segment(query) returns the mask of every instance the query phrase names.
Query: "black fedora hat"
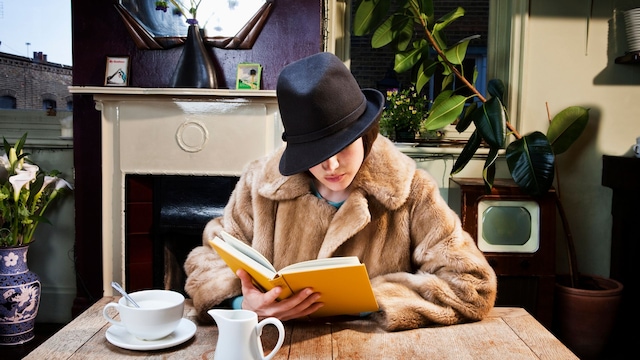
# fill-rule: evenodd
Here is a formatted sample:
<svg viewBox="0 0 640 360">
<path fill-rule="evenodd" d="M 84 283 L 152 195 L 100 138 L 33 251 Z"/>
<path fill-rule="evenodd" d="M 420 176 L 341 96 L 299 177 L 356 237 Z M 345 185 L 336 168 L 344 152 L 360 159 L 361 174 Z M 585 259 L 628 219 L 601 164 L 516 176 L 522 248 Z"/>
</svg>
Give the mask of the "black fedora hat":
<svg viewBox="0 0 640 360">
<path fill-rule="evenodd" d="M 279 169 L 280 173 L 286 176 L 305 171 L 338 153 L 362 135 L 379 118 L 383 108 L 385 99 L 381 92 L 374 89 L 361 89 L 348 68 L 333 53 L 321 52 L 286 65 L 279 74 L 276 90 L 281 118 L 285 129 L 282 138 L 286 143 L 286 148 L 280 160 Z"/>
</svg>

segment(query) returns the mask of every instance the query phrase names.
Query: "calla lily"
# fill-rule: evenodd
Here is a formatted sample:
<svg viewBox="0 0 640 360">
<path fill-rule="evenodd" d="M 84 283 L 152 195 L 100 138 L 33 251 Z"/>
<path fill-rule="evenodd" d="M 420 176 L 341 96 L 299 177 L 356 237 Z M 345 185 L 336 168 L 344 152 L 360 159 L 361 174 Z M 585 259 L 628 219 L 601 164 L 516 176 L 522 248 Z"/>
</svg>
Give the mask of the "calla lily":
<svg viewBox="0 0 640 360">
<path fill-rule="evenodd" d="M 68 189 L 72 190 L 72 186 L 65 180 L 57 176 L 58 172 L 54 171 L 49 175 L 45 174 L 38 166 L 28 159 L 28 154 L 22 151 L 28 134 L 24 134 L 14 146 L 10 146 L 4 138 L 4 153 L 0 157 L 0 246 L 12 246 L 28 244 L 33 241 L 33 236 L 36 228 L 41 221 L 49 222 L 43 215 L 54 198 Z"/>
<path fill-rule="evenodd" d="M 13 187 L 14 192 L 13 201 L 17 202 L 21 191 L 24 187 L 28 188 L 28 184 L 35 178 L 35 174 L 27 171 L 21 171 L 17 174 L 9 177 L 9 181 Z"/>
</svg>

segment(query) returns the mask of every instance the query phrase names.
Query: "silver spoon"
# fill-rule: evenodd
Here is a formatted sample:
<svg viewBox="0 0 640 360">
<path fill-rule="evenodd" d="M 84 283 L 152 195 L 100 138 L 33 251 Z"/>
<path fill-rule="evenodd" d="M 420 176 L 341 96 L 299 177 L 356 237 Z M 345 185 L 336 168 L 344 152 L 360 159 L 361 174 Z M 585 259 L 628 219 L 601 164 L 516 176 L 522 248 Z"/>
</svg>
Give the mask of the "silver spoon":
<svg viewBox="0 0 640 360">
<path fill-rule="evenodd" d="M 125 291 L 120 285 L 120 284 L 114 281 L 114 282 L 111 283 L 112 287 L 116 290 L 132 304 L 137 308 L 141 308 L 140 307 Z"/>
</svg>

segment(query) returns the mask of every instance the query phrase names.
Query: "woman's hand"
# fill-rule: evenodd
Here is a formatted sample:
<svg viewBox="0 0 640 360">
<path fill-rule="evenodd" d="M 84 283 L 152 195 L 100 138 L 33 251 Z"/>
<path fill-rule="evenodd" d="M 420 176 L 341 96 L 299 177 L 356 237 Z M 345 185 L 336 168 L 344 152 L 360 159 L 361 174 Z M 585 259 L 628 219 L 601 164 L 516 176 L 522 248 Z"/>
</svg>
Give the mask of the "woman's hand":
<svg viewBox="0 0 640 360">
<path fill-rule="evenodd" d="M 311 288 L 307 288 L 281 301 L 275 301 L 282 292 L 281 287 L 276 287 L 265 293 L 261 291 L 253 284 L 251 276 L 245 270 L 239 269 L 235 274 L 240 278 L 242 286 L 242 291 L 244 298 L 242 304 L 242 308 L 256 312 L 259 317 L 275 317 L 283 321 L 307 316 L 319 309 L 324 304 L 315 302 L 320 298 L 320 293 L 314 293 Z"/>
</svg>

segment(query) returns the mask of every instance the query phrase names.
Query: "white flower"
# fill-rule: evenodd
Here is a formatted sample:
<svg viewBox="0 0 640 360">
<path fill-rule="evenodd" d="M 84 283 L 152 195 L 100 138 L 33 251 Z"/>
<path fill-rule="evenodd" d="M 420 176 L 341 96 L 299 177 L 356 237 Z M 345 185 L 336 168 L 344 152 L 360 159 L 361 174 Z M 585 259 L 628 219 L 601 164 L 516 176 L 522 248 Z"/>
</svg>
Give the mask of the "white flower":
<svg viewBox="0 0 640 360">
<path fill-rule="evenodd" d="M 60 172 L 55 170 L 48 174 L 43 171 L 28 158 L 28 154 L 23 152 L 27 134 L 25 133 L 15 146 L 7 148 L 7 142 L 4 138 L 5 148 L 5 154 L 0 156 L 0 246 L 11 246 L 29 244 L 32 240 L 36 228 L 41 221 L 48 221 L 44 216 L 48 206 L 58 195 L 65 192 L 66 188 L 72 189 L 70 184 L 56 175 Z"/>
<path fill-rule="evenodd" d="M 12 185 L 14 190 L 14 201 L 17 201 L 19 197 L 21 189 L 26 186 L 28 189 L 28 184 L 35 179 L 35 174 L 28 171 L 18 170 L 17 174 L 9 177 L 9 181 Z"/>
<path fill-rule="evenodd" d="M 3 257 L 4 263 L 5 261 L 5 266 L 9 267 L 10 266 L 15 266 L 17 263 L 18 257 L 14 252 L 10 252 L 9 254 Z"/>
</svg>

